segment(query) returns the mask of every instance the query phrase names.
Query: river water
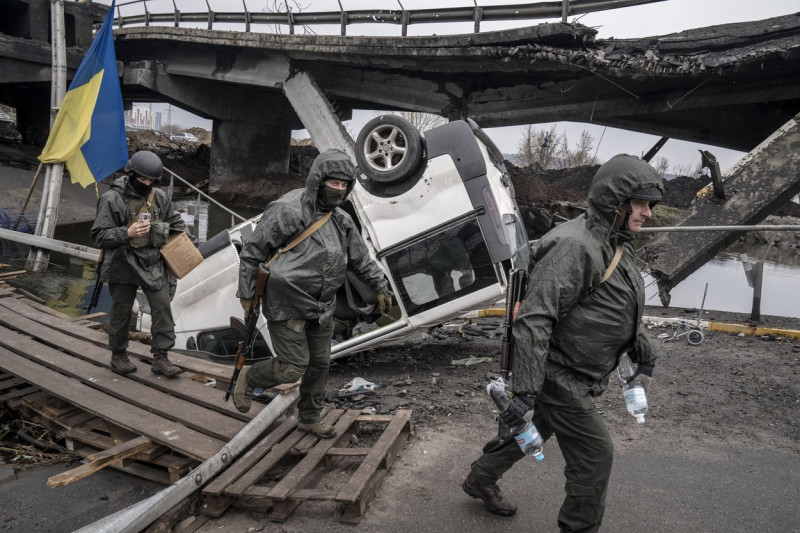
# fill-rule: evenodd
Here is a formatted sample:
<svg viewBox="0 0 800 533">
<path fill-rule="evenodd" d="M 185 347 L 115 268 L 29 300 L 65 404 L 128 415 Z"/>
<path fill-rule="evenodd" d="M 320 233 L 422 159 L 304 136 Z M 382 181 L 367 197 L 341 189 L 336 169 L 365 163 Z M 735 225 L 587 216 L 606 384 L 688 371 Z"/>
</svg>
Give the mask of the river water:
<svg viewBox="0 0 800 533">
<path fill-rule="evenodd" d="M 750 260 L 764 260 L 764 272 L 761 301 L 761 314 L 800 318 L 800 250 L 783 250 L 765 246 L 744 248 L 734 245 L 703 266 L 672 290 L 670 308 L 700 308 L 707 283 L 704 309 L 748 314 L 752 311 L 753 290 L 748 284 L 739 253 L 746 253 Z M 74 259 L 52 252 L 50 266 L 45 274 L 25 273 L 10 281 L 11 285 L 25 290 L 44 300 L 48 305 L 70 316 L 85 315 L 84 307 L 88 304 L 94 285 L 95 264 Z M 216 206 L 203 202 L 198 204 L 193 200 L 175 200 L 176 207 L 189 211 L 197 206 L 197 227 L 194 231 L 201 242 L 231 226 L 231 216 Z M 27 256 L 27 246 L 0 240 L 0 271 L 23 270 Z M 91 223 L 57 227 L 55 238 L 89 246 L 89 230 Z M 645 276 L 647 291 L 647 303 L 654 306 L 661 305 L 655 284 L 650 276 Z M 111 302 L 107 290 L 102 290 L 96 311 L 109 311 Z M 242 217 L 252 217 L 260 211 L 236 209 Z M 183 216 L 189 223 L 194 218 L 188 214 Z"/>
</svg>

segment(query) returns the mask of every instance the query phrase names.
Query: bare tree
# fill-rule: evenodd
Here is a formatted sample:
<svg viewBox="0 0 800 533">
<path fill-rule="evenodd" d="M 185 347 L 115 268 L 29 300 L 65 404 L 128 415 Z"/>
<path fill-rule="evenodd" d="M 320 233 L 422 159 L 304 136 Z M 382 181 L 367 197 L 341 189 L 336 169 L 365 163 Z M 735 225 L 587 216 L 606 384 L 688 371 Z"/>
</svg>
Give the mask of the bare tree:
<svg viewBox="0 0 800 533">
<path fill-rule="evenodd" d="M 262 10 L 262 12 L 284 14 L 291 12 L 294 13 L 299 13 L 310 7 L 310 3 L 306 4 L 302 4 L 297 0 L 265 0 L 265 6 Z M 283 33 L 282 26 L 283 25 L 278 24 L 270 26 L 273 32 L 278 34 Z M 310 27 L 303 25 L 301 31 L 305 34 L 317 34 Z"/>
<path fill-rule="evenodd" d="M 701 164 L 697 163 L 696 165 L 688 164 L 680 165 L 676 165 L 671 168 L 671 173 L 677 176 L 700 177 L 701 171 Z M 709 176 L 710 179 L 710 173 Z"/>
<path fill-rule="evenodd" d="M 517 154 L 520 164 L 526 166 L 537 162 L 543 169 L 552 168 L 563 169 L 581 165 L 594 164 L 592 153 L 594 139 L 588 131 L 583 130 L 579 139 L 574 148 L 570 148 L 565 132 L 559 133 L 555 124 L 548 130 L 536 129 L 529 125 L 523 129 L 523 136 L 518 145 L 518 150 Z"/>
<path fill-rule="evenodd" d="M 424 132 L 433 128 L 446 124 L 449 121 L 444 117 L 434 114 L 417 112 L 403 111 L 401 112 L 393 112 L 390 113 L 401 117 L 409 122 L 420 132 Z"/>
<path fill-rule="evenodd" d="M 523 166 L 529 166 L 535 163 L 539 164 L 544 168 L 549 168 L 556 156 L 557 149 L 560 143 L 560 139 L 557 133 L 555 124 L 548 130 L 535 129 L 532 125 L 527 125 L 523 130 L 523 136 L 518 145 L 517 155 L 519 160 L 519 164 Z"/>
<path fill-rule="evenodd" d="M 670 166 L 670 162 L 667 158 L 662 156 L 658 156 L 655 161 L 654 167 L 660 176 L 664 178 L 668 171 Z"/>
</svg>

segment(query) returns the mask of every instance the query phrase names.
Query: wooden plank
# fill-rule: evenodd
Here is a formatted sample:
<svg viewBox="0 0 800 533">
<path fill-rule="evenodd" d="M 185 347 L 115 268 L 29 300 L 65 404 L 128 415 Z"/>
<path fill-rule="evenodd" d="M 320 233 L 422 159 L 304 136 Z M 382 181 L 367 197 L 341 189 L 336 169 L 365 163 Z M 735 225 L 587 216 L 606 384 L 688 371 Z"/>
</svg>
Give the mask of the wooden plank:
<svg viewBox="0 0 800 533">
<path fill-rule="evenodd" d="M 398 410 L 394 418 L 381 435 L 369 454 L 363 461 L 350 480 L 340 491 L 337 501 L 343 503 L 354 503 L 360 498 L 362 491 L 369 480 L 383 462 L 395 442 L 403 431 L 410 431 L 411 410 Z"/>
<path fill-rule="evenodd" d="M 85 423 L 96 416 L 81 409 L 77 414 L 67 417 L 61 421 L 62 425 L 68 430 L 72 429 Z"/>
<path fill-rule="evenodd" d="M 136 454 L 145 449 L 151 446 L 151 441 L 145 437 L 139 437 L 132 440 L 87 457 L 90 462 L 65 472 L 50 477 L 47 482 L 48 486 L 55 487 L 59 487 L 68 485 L 78 480 L 83 479 L 107 466 L 111 463 Z"/>
<path fill-rule="evenodd" d="M 357 457 L 364 456 L 368 455 L 372 448 L 349 448 L 335 447 L 328 450 L 327 455 L 331 456 L 348 457 Z"/>
<path fill-rule="evenodd" d="M 110 368 L 110 354 L 106 347 L 100 347 L 81 338 L 64 333 L 0 305 L 0 323 L 10 328 L 22 331 L 44 343 L 94 364 Z M 255 401 L 249 413 L 240 413 L 231 402 L 225 402 L 223 393 L 213 394 L 209 387 L 181 376 L 176 379 L 163 379 L 149 372 L 138 372 L 128 375 L 128 379 L 146 383 L 153 388 L 187 399 L 195 403 L 247 422 L 265 406 Z M 98 332 L 69 323 L 71 330 L 98 336 Z M 29 314 L 42 317 L 34 312 L 28 306 L 20 305 L 21 310 Z M 58 319 L 44 316 L 53 323 L 58 323 Z M 131 343 L 128 352 L 132 353 L 130 348 L 139 343 Z M 105 339 L 107 344 L 107 335 L 99 334 Z"/>
<path fill-rule="evenodd" d="M 173 484 L 170 473 L 142 464 L 136 463 L 129 466 L 122 466 L 115 463 L 111 463 L 110 467 L 151 481 L 165 485 Z M 79 455 L 86 457 L 98 451 L 88 447 L 84 447 L 75 451 Z"/>
<path fill-rule="evenodd" d="M 320 442 L 302 459 L 300 463 L 291 470 L 269 493 L 269 497 L 276 500 L 284 500 L 291 496 L 292 492 L 303 480 L 325 457 L 329 449 L 331 449 L 338 439 L 320 439 Z M 343 435 L 349 428 L 360 414 L 360 411 L 352 410 L 348 410 L 334 426 L 338 435 Z"/>
<path fill-rule="evenodd" d="M 228 417 L 223 417 L 190 401 L 170 395 L 119 375 L 107 369 L 101 368 L 39 343 L 16 332 L 0 326 L 0 345 L 16 352 L 49 368 L 81 381 L 96 389 L 157 414 L 214 437 L 221 440 L 230 440 L 245 426 L 244 422 Z M 76 339 L 69 339 L 74 343 Z"/>
<path fill-rule="evenodd" d="M 110 437 L 97 433 L 86 428 L 75 428 L 64 432 L 63 437 L 69 441 L 78 442 L 90 446 L 99 450 L 107 449 L 116 446 L 115 441 Z M 152 463 L 158 466 L 172 470 L 184 470 L 196 464 L 196 461 L 175 455 L 160 455 L 150 458 L 148 450 L 144 450 L 133 457 L 139 460 Z M 73 446 L 73 450 L 80 448 L 82 446 Z"/>
<path fill-rule="evenodd" d="M 46 305 L 27 299 L 24 303 L 29 306 L 43 313 L 51 316 L 57 318 L 67 321 L 71 320 L 72 317 L 61 312 L 51 308 Z"/>
<path fill-rule="evenodd" d="M 98 312 L 90 314 L 84 315 L 77 317 L 73 317 L 69 318 L 69 322 L 90 321 L 96 318 L 101 318 L 107 315 L 105 312 Z"/>
<path fill-rule="evenodd" d="M 0 392 L 4 392 L 26 382 L 19 378 L 8 375 L 3 378 L 0 382 Z"/>
<path fill-rule="evenodd" d="M 287 419 L 278 427 L 239 458 L 204 488 L 203 493 L 205 504 L 203 508 L 203 513 L 209 515 L 218 517 L 236 501 L 237 497 L 222 493 L 240 477 L 251 470 L 255 464 L 289 433 L 296 428 L 296 419 Z"/>
<path fill-rule="evenodd" d="M 87 386 L 79 381 L 62 375 L 35 363 L 0 346 L 0 366 L 8 372 L 12 373 L 41 388 L 73 404 L 102 418 L 106 418 L 123 427 L 138 434 L 148 436 L 152 439 L 197 460 L 203 461 L 211 457 L 224 446 L 226 442 L 218 440 L 132 405 Z"/>
<path fill-rule="evenodd" d="M 295 430 L 276 445 L 260 460 L 244 474 L 240 477 L 225 490 L 225 494 L 229 496 L 239 497 L 244 493 L 246 489 L 252 485 L 260 478 L 283 459 L 306 435 L 305 433 Z M 323 416 L 323 423 L 332 424 L 345 412 L 341 410 L 330 410 Z"/>
<path fill-rule="evenodd" d="M 10 297 L 14 295 L 14 293 L 6 288 L 2 287 L 0 287 L 0 298 L 5 298 Z"/>
<path fill-rule="evenodd" d="M 0 273 L 0 279 L 6 280 L 15 278 L 17 275 L 26 274 L 26 270 L 19 270 L 17 271 L 12 271 Z"/>
<path fill-rule="evenodd" d="M 0 395 L 0 403 L 17 398 L 19 398 L 35 392 L 39 390 L 39 389 L 33 386 L 30 386 L 10 391 Z"/>
<path fill-rule="evenodd" d="M 71 322 L 42 314 L 24 303 L 9 298 L 0 300 L 0 307 L 4 307 L 20 317 L 24 317 L 47 326 L 51 331 L 55 331 L 90 342 L 96 346 L 107 349 L 108 335 L 90 328 L 78 327 Z M 232 366 L 202 360 L 175 352 L 169 352 L 169 358 L 174 364 L 190 372 L 198 373 L 224 381 L 229 380 L 232 372 Z M 153 359 L 149 347 L 139 343 L 133 342 L 129 344 L 128 353 L 149 361 Z"/>
<path fill-rule="evenodd" d="M 217 495 L 221 493 L 232 483 L 244 473 L 248 471 L 265 455 L 288 434 L 296 428 L 297 419 L 289 418 L 284 421 L 264 438 L 259 441 L 243 455 L 240 457 L 204 488 L 203 495 Z"/>
</svg>

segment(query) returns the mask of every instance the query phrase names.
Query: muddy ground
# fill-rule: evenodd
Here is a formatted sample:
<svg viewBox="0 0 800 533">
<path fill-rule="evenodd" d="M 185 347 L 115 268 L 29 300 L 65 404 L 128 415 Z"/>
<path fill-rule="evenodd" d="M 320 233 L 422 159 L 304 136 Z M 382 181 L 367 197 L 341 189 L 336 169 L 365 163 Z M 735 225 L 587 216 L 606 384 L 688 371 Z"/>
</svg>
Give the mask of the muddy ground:
<svg viewBox="0 0 800 533">
<path fill-rule="evenodd" d="M 705 340 L 698 346 L 691 346 L 683 338 L 669 342 L 659 339 L 659 335 L 673 336 L 674 326 L 666 324 L 647 328 L 660 356 L 649 395 L 650 410 L 645 436 L 656 442 L 670 442 L 688 447 L 695 442 L 743 443 L 756 448 L 768 448 L 796 454 L 800 451 L 800 341 L 774 337 L 740 336 L 717 332 L 705 332 Z M 398 408 L 413 408 L 415 425 L 422 426 L 468 425 L 473 417 L 491 417 L 492 407 L 484 390 L 488 381 L 498 376 L 502 332 L 500 319 L 483 319 L 470 323 L 460 333 L 455 325 L 439 328 L 401 346 L 379 349 L 333 362 L 328 394 L 333 404 L 349 407 L 373 408 L 379 413 L 391 412 Z M 623 446 L 632 437 L 641 438 L 642 433 L 626 410 L 616 376 L 612 376 L 609 390 L 595 402 L 609 426 L 618 446 Z M 337 399 L 337 389 L 343 387 L 356 376 L 381 385 L 373 394 Z M 654 317 L 675 316 L 689 320 L 696 319 L 697 310 L 664 309 L 648 308 L 647 315 Z M 747 315 L 711 311 L 704 314 L 703 320 L 747 322 Z M 774 328 L 800 329 L 800 319 L 765 317 L 764 324 Z M 492 360 L 466 366 L 460 363 L 469 358 L 488 358 Z"/>
</svg>

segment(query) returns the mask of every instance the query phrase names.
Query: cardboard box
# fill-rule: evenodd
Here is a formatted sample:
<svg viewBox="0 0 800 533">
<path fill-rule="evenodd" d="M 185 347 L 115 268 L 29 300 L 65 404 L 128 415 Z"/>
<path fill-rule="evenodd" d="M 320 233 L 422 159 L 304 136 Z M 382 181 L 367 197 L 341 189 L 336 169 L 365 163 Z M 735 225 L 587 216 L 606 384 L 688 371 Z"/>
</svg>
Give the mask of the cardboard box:
<svg viewBox="0 0 800 533">
<path fill-rule="evenodd" d="M 168 273 L 178 279 L 182 279 L 185 276 L 201 263 L 203 259 L 199 251 L 183 231 L 170 230 L 171 234 L 168 238 L 168 242 L 160 250 L 163 257 L 166 263 Z"/>
</svg>

